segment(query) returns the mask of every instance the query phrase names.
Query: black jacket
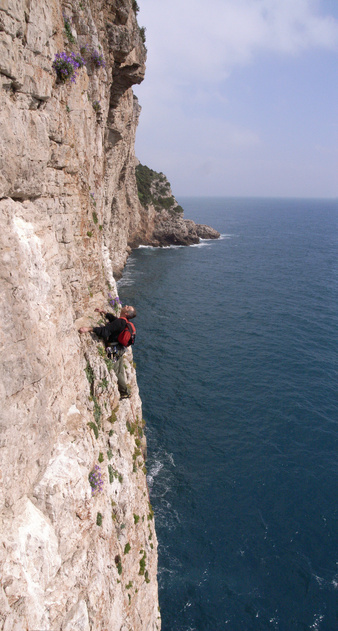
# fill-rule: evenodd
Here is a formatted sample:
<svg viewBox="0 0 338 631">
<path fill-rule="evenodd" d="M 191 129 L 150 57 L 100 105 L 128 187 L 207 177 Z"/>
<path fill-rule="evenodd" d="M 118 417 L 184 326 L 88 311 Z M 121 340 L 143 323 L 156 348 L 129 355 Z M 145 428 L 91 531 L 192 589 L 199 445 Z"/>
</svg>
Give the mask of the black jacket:
<svg viewBox="0 0 338 631">
<path fill-rule="evenodd" d="M 106 313 L 105 316 L 109 322 L 104 326 L 98 327 L 94 327 L 93 331 L 98 337 L 102 338 L 106 346 L 115 342 L 117 342 L 117 338 L 120 333 L 125 329 L 126 325 L 125 320 L 114 315 L 110 313 Z"/>
</svg>

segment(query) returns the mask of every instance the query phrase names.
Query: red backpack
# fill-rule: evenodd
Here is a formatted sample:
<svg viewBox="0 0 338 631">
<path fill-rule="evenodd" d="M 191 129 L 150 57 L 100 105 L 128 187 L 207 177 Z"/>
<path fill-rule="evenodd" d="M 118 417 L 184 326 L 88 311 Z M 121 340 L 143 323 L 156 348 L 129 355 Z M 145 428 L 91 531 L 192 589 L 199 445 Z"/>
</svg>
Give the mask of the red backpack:
<svg viewBox="0 0 338 631">
<path fill-rule="evenodd" d="M 136 331 L 135 326 L 126 318 L 119 318 L 126 321 L 126 325 L 124 329 L 118 336 L 117 341 L 122 345 L 126 347 L 127 347 L 134 344 Z"/>
</svg>

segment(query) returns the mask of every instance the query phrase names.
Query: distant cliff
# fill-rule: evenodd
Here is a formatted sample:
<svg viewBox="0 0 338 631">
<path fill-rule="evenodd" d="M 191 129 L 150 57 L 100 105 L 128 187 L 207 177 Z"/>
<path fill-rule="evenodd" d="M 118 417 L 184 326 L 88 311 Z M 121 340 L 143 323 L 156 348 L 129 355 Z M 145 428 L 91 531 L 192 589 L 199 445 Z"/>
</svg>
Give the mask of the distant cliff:
<svg viewBox="0 0 338 631">
<path fill-rule="evenodd" d="M 220 233 L 208 226 L 196 223 L 183 217 L 183 209 L 177 202 L 172 192 L 170 184 L 163 173 L 159 173 L 140 163 L 136 167 L 136 178 L 139 198 L 141 206 L 140 213 L 142 220 L 139 232 L 131 243 L 132 245 L 149 244 L 154 246 L 181 245 L 190 245 L 198 243 L 201 239 L 216 239 L 220 237 Z"/>
<path fill-rule="evenodd" d="M 126 372 L 133 393 L 130 400 L 119 401 L 116 377 L 96 336 L 78 336 L 79 325 L 96 322 L 94 307 L 108 308 L 107 295 L 117 296 L 114 276 L 120 275 L 132 244 L 144 229 L 135 176 L 134 139 L 140 110 L 131 86 L 142 81 L 145 69 L 144 31 L 137 25 L 135 0 L 15 0 L 2 0 L 0 10 L 0 79 L 1 83 L 0 184 L 0 296 L 1 399 L 0 492 L 0 627 L 10 631 L 18 629 L 64 631 L 154 631 L 160 629 L 157 588 L 157 541 L 146 481 L 144 425 L 131 349 L 126 355 Z"/>
</svg>

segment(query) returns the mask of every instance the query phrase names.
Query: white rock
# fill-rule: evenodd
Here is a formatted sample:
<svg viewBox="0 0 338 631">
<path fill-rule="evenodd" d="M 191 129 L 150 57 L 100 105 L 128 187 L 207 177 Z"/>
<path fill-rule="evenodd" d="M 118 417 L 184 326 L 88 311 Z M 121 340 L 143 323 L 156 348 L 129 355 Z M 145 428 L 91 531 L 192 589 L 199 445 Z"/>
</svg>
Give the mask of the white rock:
<svg viewBox="0 0 338 631">
<path fill-rule="evenodd" d="M 88 612 L 86 604 L 84 600 L 80 600 L 72 609 L 67 616 L 65 621 L 62 626 L 62 631 L 90 631 L 90 627 L 89 623 Z"/>
<path fill-rule="evenodd" d="M 130 403 L 137 418 L 143 419 L 131 351 L 126 355 L 128 380 L 132 385 L 132 400 L 120 403 L 115 372 L 110 372 L 94 335 L 78 335 L 79 322 L 97 323 L 96 307 L 108 309 L 108 291 L 117 295 L 114 273 L 120 272 L 128 255 L 129 234 L 139 228 L 140 218 L 134 170 L 134 143 L 138 114 L 130 85 L 143 77 L 145 57 L 129 0 L 119 3 L 120 19 L 124 20 L 120 51 L 109 39 L 107 25 L 114 20 L 114 4 L 87 0 L 84 10 L 73 15 L 77 31 L 90 48 L 101 46 L 107 63 L 106 69 L 81 70 L 75 84 L 58 84 L 52 65 L 55 53 L 66 49 L 61 0 L 1 1 L 0 7 L 0 82 L 0 404 L 0 577 L 0 628 L 6 631 L 42 630 L 83 631 L 132 629 L 136 631 L 159 629 L 157 583 L 157 545 L 153 521 L 148 522 L 148 494 L 141 456 L 134 467 L 135 436 L 127 431 L 126 424 L 135 422 Z M 102 489 L 91 490 L 88 474 L 100 466 Z M 139 572 L 140 549 L 146 550 L 149 584 Z M 134 67 L 121 70 L 119 56 L 132 59 Z M 92 103 L 96 99 L 101 101 L 102 115 L 98 122 Z M 124 555 L 125 543 L 130 542 L 131 550 Z M 133 590 L 125 590 L 129 581 L 133 581 Z M 114 38 L 119 42 L 119 24 Z M 134 523 L 134 513 L 141 517 Z"/>
</svg>

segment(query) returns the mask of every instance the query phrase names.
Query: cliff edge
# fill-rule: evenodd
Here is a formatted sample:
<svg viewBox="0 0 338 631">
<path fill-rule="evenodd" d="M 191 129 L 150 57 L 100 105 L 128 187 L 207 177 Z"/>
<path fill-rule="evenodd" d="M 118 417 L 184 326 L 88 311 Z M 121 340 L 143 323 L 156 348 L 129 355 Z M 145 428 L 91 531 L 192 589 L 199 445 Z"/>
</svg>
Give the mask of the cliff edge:
<svg viewBox="0 0 338 631">
<path fill-rule="evenodd" d="M 157 541 L 146 481 L 144 425 L 131 349 L 127 351 L 125 365 L 133 397 L 120 402 L 114 371 L 95 335 L 79 339 L 78 326 L 94 323 L 94 307 L 107 308 L 107 292 L 116 295 L 115 275 L 121 272 L 142 220 L 135 177 L 134 138 L 140 109 L 131 86 L 142 81 L 145 69 L 144 31 L 136 24 L 137 3 L 133 0 L 49 0 L 2 0 L 0 7 L 1 152 L 0 199 L 0 287 L 1 403 L 0 484 L 1 545 L 0 552 L 0 627 L 7 630 L 96 631 L 160 630 L 157 587 Z"/>
<path fill-rule="evenodd" d="M 158 173 L 152 169 L 138 162 L 135 168 L 138 193 L 140 204 L 141 225 L 138 234 L 129 242 L 134 247 L 141 244 L 156 246 L 181 245 L 186 246 L 199 243 L 201 239 L 217 239 L 221 236 L 218 231 L 209 226 L 202 224 L 197 224 L 192 220 L 184 219 L 184 210 L 178 203 L 172 192 L 171 186 L 163 172 Z"/>
</svg>

